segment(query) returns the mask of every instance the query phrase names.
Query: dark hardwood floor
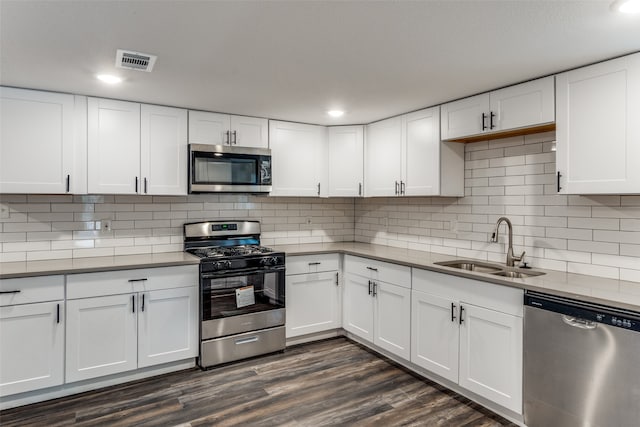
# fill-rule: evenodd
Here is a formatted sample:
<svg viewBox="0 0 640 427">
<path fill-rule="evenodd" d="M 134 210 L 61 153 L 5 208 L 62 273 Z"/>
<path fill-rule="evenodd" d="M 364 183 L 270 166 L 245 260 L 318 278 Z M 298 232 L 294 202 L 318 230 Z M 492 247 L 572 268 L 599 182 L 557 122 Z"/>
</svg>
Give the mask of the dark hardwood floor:
<svg viewBox="0 0 640 427">
<path fill-rule="evenodd" d="M 206 371 L 192 369 L 0 412 L 0 423 L 3 427 L 16 426 L 207 426 L 328 426 L 515 426 L 478 405 L 429 381 L 420 379 L 345 338 L 338 338 L 294 347 L 281 354 L 270 355 Z"/>
</svg>

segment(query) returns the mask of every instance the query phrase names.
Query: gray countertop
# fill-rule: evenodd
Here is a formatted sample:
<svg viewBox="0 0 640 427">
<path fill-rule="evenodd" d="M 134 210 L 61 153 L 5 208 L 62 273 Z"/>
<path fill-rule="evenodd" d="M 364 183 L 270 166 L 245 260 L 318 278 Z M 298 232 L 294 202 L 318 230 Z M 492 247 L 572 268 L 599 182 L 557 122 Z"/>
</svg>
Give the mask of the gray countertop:
<svg viewBox="0 0 640 427">
<path fill-rule="evenodd" d="M 640 311 L 640 283 L 548 270 L 538 269 L 534 270 L 546 273 L 545 275 L 523 279 L 501 277 L 488 274 L 472 272 L 434 264 L 435 262 L 448 261 L 461 258 L 448 255 L 362 243 L 348 243 L 284 245 L 273 247 L 284 252 L 289 256 L 325 253 L 341 253 L 365 257 L 423 269 L 465 277 L 517 288 L 562 296 L 600 304 L 610 305 L 629 310 Z"/>
<path fill-rule="evenodd" d="M 523 279 L 509 278 L 439 266 L 434 262 L 449 261 L 458 257 L 414 250 L 403 249 L 371 244 L 345 243 L 282 245 L 273 247 L 277 250 L 283 251 L 289 256 L 328 253 L 340 253 L 366 257 L 373 259 L 475 279 L 502 285 L 563 296 L 601 304 L 609 305 L 640 312 L 640 283 L 609 279 L 577 274 L 537 269 L 546 273 L 545 275 Z M 0 279 L 61 274 L 68 274 L 142 268 L 198 264 L 199 258 L 183 252 L 69 259 L 0 263 Z"/>
</svg>

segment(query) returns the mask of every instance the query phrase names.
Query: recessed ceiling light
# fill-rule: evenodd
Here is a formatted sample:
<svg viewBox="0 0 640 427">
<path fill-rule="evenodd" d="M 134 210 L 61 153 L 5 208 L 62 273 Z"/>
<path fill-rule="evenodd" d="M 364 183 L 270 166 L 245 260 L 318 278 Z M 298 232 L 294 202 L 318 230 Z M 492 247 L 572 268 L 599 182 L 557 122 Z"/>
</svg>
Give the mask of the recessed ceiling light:
<svg viewBox="0 0 640 427">
<path fill-rule="evenodd" d="M 110 84 L 116 84 L 121 82 L 122 80 L 121 78 L 116 76 L 105 74 L 100 74 L 95 77 L 103 82 Z"/>
<path fill-rule="evenodd" d="M 615 0 L 611 5 L 611 9 L 617 11 L 630 14 L 633 13 L 640 13 L 640 0 Z"/>
<path fill-rule="evenodd" d="M 338 110 L 331 110 L 326 113 L 329 115 L 335 118 L 340 117 L 344 115 L 344 111 Z"/>
</svg>

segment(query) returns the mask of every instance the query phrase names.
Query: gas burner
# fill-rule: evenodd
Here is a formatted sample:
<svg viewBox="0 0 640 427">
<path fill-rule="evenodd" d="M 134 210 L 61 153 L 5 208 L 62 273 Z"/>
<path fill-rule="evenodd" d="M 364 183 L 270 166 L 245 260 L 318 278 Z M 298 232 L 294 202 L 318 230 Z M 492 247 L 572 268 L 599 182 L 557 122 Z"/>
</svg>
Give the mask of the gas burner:
<svg viewBox="0 0 640 427">
<path fill-rule="evenodd" d="M 255 245 L 241 245 L 237 246 L 222 246 L 205 248 L 192 250 L 191 253 L 201 258 L 215 258 L 228 257 L 243 256 L 261 254 L 265 254 L 273 252 L 271 248 Z"/>
</svg>

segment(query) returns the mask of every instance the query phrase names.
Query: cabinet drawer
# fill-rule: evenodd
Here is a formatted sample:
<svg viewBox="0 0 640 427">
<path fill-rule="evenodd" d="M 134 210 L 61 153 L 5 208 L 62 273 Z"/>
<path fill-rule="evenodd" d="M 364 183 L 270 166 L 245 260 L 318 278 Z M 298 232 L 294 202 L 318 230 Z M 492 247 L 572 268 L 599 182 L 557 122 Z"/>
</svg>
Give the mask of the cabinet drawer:
<svg viewBox="0 0 640 427">
<path fill-rule="evenodd" d="M 318 255 L 313 255 L 295 256 L 287 257 L 286 262 L 286 274 L 289 275 L 335 271 L 339 269 L 339 254 L 320 254 Z"/>
<path fill-rule="evenodd" d="M 368 278 L 382 281 L 407 288 L 411 288 L 411 268 L 395 264 L 363 258 L 351 256 L 345 256 L 345 272 L 359 275 Z"/>
<path fill-rule="evenodd" d="M 198 286 L 198 265 L 188 265 L 190 266 L 164 267 L 142 269 L 122 270 L 95 273 L 73 274 L 67 276 L 67 299 L 73 299 L 138 292 L 184 287 Z"/>
<path fill-rule="evenodd" d="M 14 305 L 32 303 L 60 300 L 64 299 L 64 276 L 60 275 L 54 276 L 43 276 L 22 278 L 6 279 L 0 280 L 0 298 L 0 306 Z"/>
<path fill-rule="evenodd" d="M 412 285 L 415 290 L 462 303 L 468 303 L 521 317 L 523 316 L 523 300 L 524 290 L 485 282 L 421 269 L 413 269 Z"/>
</svg>

